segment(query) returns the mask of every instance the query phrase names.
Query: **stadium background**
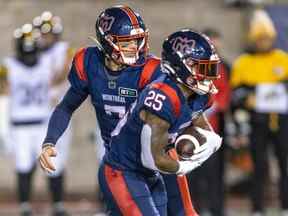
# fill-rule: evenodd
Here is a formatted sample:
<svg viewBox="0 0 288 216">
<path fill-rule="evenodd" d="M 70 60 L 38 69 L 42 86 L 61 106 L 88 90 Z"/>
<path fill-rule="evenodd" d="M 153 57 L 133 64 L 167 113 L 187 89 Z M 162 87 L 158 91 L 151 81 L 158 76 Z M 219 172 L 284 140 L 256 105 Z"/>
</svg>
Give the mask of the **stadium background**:
<svg viewBox="0 0 288 216">
<path fill-rule="evenodd" d="M 64 27 L 63 39 L 69 41 L 72 47 L 78 48 L 92 43 L 88 38 L 89 35 L 94 35 L 94 28 L 95 20 L 99 13 L 102 9 L 116 4 L 127 4 L 138 11 L 143 17 L 147 27 L 150 29 L 150 48 L 153 53 L 160 55 L 161 43 L 168 34 L 182 27 L 192 27 L 199 30 L 208 27 L 213 27 L 220 31 L 223 37 L 223 50 L 221 50 L 222 55 L 231 63 L 242 51 L 245 39 L 245 33 L 247 20 L 247 16 L 252 8 L 239 8 L 227 7 L 224 0 L 145 0 L 123 1 L 99 0 L 43 0 L 39 1 L 35 0 L 0 0 L 0 25 L 1 33 L 0 48 L 0 59 L 13 53 L 12 40 L 12 33 L 14 29 L 25 23 L 32 21 L 32 18 L 40 14 L 45 10 L 49 10 L 63 19 Z M 67 173 L 67 199 L 79 201 L 78 207 L 84 209 L 88 209 L 95 205 L 93 202 L 85 202 L 85 200 L 91 200 L 95 199 L 95 191 L 97 190 L 96 173 L 98 164 L 96 163 L 95 146 L 91 138 L 94 129 L 95 119 L 92 108 L 89 103 L 85 103 L 76 113 L 73 118 L 73 142 L 70 151 Z M 4 211 L 14 206 L 12 201 L 15 201 L 15 178 L 12 159 L 0 149 L 0 215 L 7 215 Z M 39 168 L 35 179 L 34 200 L 48 200 L 44 175 Z M 265 2 L 269 4 L 281 3 L 288 4 L 288 0 L 266 0 Z"/>
</svg>

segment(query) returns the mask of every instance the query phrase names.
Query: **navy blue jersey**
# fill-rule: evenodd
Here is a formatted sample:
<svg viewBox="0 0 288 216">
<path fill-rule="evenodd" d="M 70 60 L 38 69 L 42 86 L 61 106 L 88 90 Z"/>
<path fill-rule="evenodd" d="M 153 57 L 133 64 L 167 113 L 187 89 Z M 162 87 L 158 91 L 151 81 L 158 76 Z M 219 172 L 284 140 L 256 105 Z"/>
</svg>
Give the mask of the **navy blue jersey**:
<svg viewBox="0 0 288 216">
<path fill-rule="evenodd" d="M 128 170 L 149 174 L 153 174 L 153 164 L 155 166 L 151 152 L 150 142 L 151 138 L 146 131 L 145 123 L 140 119 L 140 112 L 144 109 L 165 120 L 170 123 L 169 133 L 172 137 L 181 132 L 185 128 L 190 125 L 194 114 L 204 109 L 206 105 L 202 100 L 208 96 L 195 97 L 194 106 L 189 105 L 183 94 L 175 82 L 170 79 L 165 73 L 156 80 L 145 88 L 140 95 L 137 101 L 131 107 L 112 133 L 112 137 L 110 145 L 110 151 L 106 153 L 104 160 L 107 163 L 119 169 Z M 196 110 L 189 108 L 191 107 L 197 107 Z"/>
<path fill-rule="evenodd" d="M 141 66 L 128 67 L 120 71 L 116 75 L 104 65 L 104 57 L 101 51 L 96 47 L 90 47 L 79 50 L 75 56 L 69 76 L 69 80 L 73 89 L 79 94 L 87 95 L 91 95 L 91 101 L 95 109 L 101 132 L 102 137 L 105 143 L 109 143 L 111 131 L 115 128 L 120 118 L 123 117 L 130 106 L 137 98 L 139 93 L 145 85 L 159 76 L 160 70 L 156 70 L 159 65 L 160 60 L 154 57 L 149 57 L 145 64 Z"/>
</svg>

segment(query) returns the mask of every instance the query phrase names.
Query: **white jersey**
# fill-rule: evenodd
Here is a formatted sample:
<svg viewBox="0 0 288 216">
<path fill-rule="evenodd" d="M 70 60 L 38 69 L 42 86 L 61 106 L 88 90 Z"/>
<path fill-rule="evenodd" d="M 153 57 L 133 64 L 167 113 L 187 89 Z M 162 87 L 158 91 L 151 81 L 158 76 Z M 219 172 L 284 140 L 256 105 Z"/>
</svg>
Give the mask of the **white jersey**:
<svg viewBox="0 0 288 216">
<path fill-rule="evenodd" d="M 64 66 L 66 63 L 68 50 L 69 48 L 69 43 L 64 41 L 57 41 L 51 48 L 46 51 L 43 52 L 42 56 L 45 58 L 49 58 L 52 63 L 52 68 L 54 76 L 56 76 L 63 72 Z M 57 103 L 61 100 L 64 95 L 64 93 L 68 90 L 69 86 L 69 83 L 67 79 L 66 81 L 65 81 L 59 85 L 55 86 L 51 89 L 50 95 L 53 101 Z"/>
<path fill-rule="evenodd" d="M 6 67 L 8 71 L 8 79 L 10 90 L 10 120 L 14 122 L 41 121 L 47 119 L 50 113 L 50 107 L 49 88 L 51 80 L 52 73 L 50 60 L 46 58 L 40 58 L 37 64 L 33 67 L 29 67 L 25 65 L 20 62 L 15 58 L 11 57 L 7 57 L 3 62 Z"/>
<path fill-rule="evenodd" d="M 60 72 L 62 72 L 64 65 L 66 61 L 67 54 L 69 47 L 69 46 L 68 42 L 62 41 L 57 41 L 52 47 L 46 51 L 44 51 L 42 55 L 45 57 L 51 58 L 51 59 L 53 63 L 53 69 L 55 73 Z"/>
</svg>

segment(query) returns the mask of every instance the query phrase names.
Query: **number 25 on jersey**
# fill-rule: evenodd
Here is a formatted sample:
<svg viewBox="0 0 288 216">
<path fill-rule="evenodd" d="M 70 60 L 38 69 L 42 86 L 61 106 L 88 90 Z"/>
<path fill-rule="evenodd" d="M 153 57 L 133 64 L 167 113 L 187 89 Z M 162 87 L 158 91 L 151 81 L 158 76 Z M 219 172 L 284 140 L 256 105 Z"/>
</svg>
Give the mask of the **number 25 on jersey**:
<svg viewBox="0 0 288 216">
<path fill-rule="evenodd" d="M 162 94 L 158 93 L 156 93 L 156 92 L 152 90 L 148 92 L 148 96 L 145 99 L 144 104 L 149 107 L 152 107 L 154 110 L 159 111 L 162 109 L 163 103 L 163 102 L 166 98 L 166 96 Z"/>
</svg>

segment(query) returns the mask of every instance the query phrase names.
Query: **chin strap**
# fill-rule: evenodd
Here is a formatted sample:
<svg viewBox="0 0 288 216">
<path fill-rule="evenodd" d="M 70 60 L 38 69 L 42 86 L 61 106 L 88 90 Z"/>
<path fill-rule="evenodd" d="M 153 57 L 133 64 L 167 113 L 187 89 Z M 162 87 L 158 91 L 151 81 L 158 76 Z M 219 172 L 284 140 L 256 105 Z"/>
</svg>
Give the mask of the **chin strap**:
<svg viewBox="0 0 288 216">
<path fill-rule="evenodd" d="M 120 52 L 120 56 L 122 59 L 124 64 L 132 65 L 136 63 L 139 56 L 138 52 L 136 55 L 137 56 L 131 57 L 125 57 L 125 54 L 124 56 L 123 52 L 120 51 L 119 54 Z"/>
<path fill-rule="evenodd" d="M 107 54 L 106 53 L 103 47 L 99 41 L 97 40 L 98 39 L 92 36 L 87 37 L 92 40 L 94 42 L 95 42 L 96 47 L 101 51 L 102 51 L 103 54 L 104 52 L 105 57 L 109 59 L 111 59 L 111 57 Z"/>
</svg>

